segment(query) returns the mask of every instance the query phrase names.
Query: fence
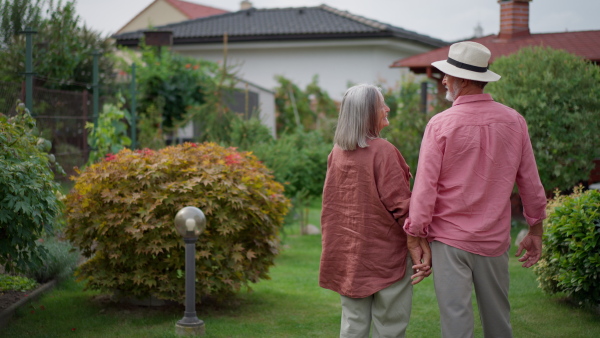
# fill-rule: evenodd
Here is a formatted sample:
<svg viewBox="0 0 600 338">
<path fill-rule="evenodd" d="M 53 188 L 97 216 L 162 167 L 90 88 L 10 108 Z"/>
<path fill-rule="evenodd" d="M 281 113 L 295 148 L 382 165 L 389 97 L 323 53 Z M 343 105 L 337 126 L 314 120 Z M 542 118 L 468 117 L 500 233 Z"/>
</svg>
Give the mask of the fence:
<svg viewBox="0 0 600 338">
<path fill-rule="evenodd" d="M 56 180 L 66 180 L 75 173 L 75 167 L 82 167 L 87 161 L 90 150 L 87 141 L 87 132 L 85 128 L 86 122 L 92 122 L 92 96 L 86 85 L 81 85 L 81 90 L 74 91 L 55 90 L 33 85 L 33 111 L 35 115 L 37 126 L 41 136 L 51 141 L 53 146 L 51 152 L 67 174 L 66 176 L 57 175 Z M 9 115 L 13 115 L 18 101 L 24 102 L 25 96 L 25 83 L 18 83 L 0 82 L 0 112 Z M 100 108 L 103 103 L 112 100 L 112 96 L 101 96 L 100 100 Z M 34 83 L 40 83 L 38 78 Z"/>
</svg>

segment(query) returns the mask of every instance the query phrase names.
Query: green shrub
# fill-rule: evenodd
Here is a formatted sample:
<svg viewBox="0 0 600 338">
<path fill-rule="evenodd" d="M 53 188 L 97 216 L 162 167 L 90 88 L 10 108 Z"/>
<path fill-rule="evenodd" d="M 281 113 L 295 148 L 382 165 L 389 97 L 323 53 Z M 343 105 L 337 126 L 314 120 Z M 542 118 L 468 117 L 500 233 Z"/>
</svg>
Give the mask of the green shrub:
<svg viewBox="0 0 600 338">
<path fill-rule="evenodd" d="M 87 122 L 85 128 L 90 131 L 88 138 L 88 143 L 92 150 L 88 159 L 88 165 L 101 159 L 108 154 L 112 153 L 116 153 L 125 147 L 131 145 L 131 139 L 127 136 L 128 132 L 127 125 L 124 120 L 131 118 L 129 113 L 123 109 L 123 99 L 119 95 L 117 104 L 113 104 L 109 103 L 104 105 L 99 115 L 96 125 Z"/>
<path fill-rule="evenodd" d="M 549 191 L 556 189 L 567 190 L 582 181 L 588 181 L 590 171 L 593 167 L 593 159 L 600 156 L 600 132 L 600 67 L 564 51 L 541 47 L 522 48 L 518 53 L 503 57 L 494 61 L 492 69 L 504 77 L 498 82 L 490 83 L 486 89 L 496 100 L 515 109 L 523 115 L 527 121 L 538 168 L 543 185 Z"/>
<path fill-rule="evenodd" d="M 276 88 L 275 101 L 277 112 L 277 117 L 276 126 L 278 135 L 299 130 L 320 130 L 322 134 L 327 140 L 332 141 L 334 132 L 333 124 L 337 119 L 338 109 L 336 103 L 329 97 L 328 93 L 319 87 L 318 82 L 318 76 L 315 75 L 304 91 L 288 79 L 282 76 L 275 76 L 279 86 Z"/>
<path fill-rule="evenodd" d="M 207 216 L 207 227 L 196 242 L 196 292 L 199 300 L 203 296 L 226 296 L 253 282 L 268 278 L 268 270 L 278 252 L 280 230 L 290 202 L 283 194 L 283 186 L 273 180 L 269 170 L 250 153 L 238 152 L 233 148 L 224 148 L 213 143 L 187 143 L 154 151 L 146 149 L 135 152 L 125 149 L 89 167 L 75 178 L 75 186 L 67 197 L 67 238 L 90 259 L 79 267 L 76 274 L 80 280 L 87 280 L 87 288 L 105 291 L 121 291 L 125 294 L 141 297 L 152 295 L 165 300 L 184 301 L 184 242 L 174 229 L 174 217 L 181 208 L 191 205 L 200 208 Z"/>
<path fill-rule="evenodd" d="M 161 126 L 162 118 L 162 111 L 164 104 L 164 98 L 160 97 L 157 97 L 154 104 L 149 104 L 145 112 L 141 112 L 137 120 L 137 127 L 139 131 L 137 135 L 137 148 L 141 149 L 146 148 L 157 150 L 166 146 L 165 140 Z"/>
<path fill-rule="evenodd" d="M 54 279 L 62 280 L 71 275 L 75 269 L 80 256 L 79 257 L 79 252 L 72 247 L 69 242 L 60 240 L 55 237 L 50 237 L 47 239 L 41 239 L 40 245 L 46 249 L 48 253 L 41 266 L 35 269 L 29 270 L 25 272 L 26 276 L 34 279 L 40 283 L 44 283 Z"/>
<path fill-rule="evenodd" d="M 0 113 L 0 265 L 4 265 L 7 271 L 18 269 L 33 268 L 41 263 L 47 251 L 34 243 L 45 233 L 52 233 L 54 225 L 62 210 L 62 203 L 58 198 L 59 186 L 54 180 L 54 176 L 51 166 L 55 156 L 47 154 L 51 147 L 50 142 L 37 136 L 36 123 L 21 103 L 17 109 L 17 114 L 10 118 Z"/>
<path fill-rule="evenodd" d="M 414 75 L 409 75 L 402 78 L 402 83 L 399 89 L 389 89 L 383 90 L 384 99 L 390 110 L 388 117 L 390 125 L 382 130 L 382 136 L 399 149 L 408 165 L 413 176 L 416 175 L 418 160 L 422 138 L 427 124 L 430 118 L 434 115 L 449 108 L 449 101 L 436 99 L 428 104 L 430 107 L 427 114 L 422 112 L 421 99 L 421 81 L 414 77 Z"/>
<path fill-rule="evenodd" d="M 581 303 L 588 303 L 594 305 L 600 304 L 600 191 L 589 190 L 583 193 L 581 187 L 576 189 L 572 195 L 564 196 L 557 195 L 548 205 L 548 217 L 544 224 L 545 230 L 543 241 L 544 246 L 542 256 L 534 270 L 537 275 L 540 288 L 550 294 L 562 292 Z"/>
<path fill-rule="evenodd" d="M 15 276 L 0 274 L 0 292 L 11 291 L 15 290 L 20 291 L 26 291 L 34 289 L 38 284 L 35 280 L 26 277 L 20 276 Z"/>
<path fill-rule="evenodd" d="M 243 150 L 251 151 L 256 146 L 260 144 L 271 143 L 275 141 L 271 133 L 270 128 L 261 123 L 261 121 L 257 118 L 251 118 L 247 120 L 241 118 L 237 118 L 233 120 L 230 138 L 231 145 Z"/>
<path fill-rule="evenodd" d="M 161 127 L 169 131 L 186 119 L 188 107 L 201 105 L 206 102 L 206 95 L 213 94 L 209 92 L 214 82 L 214 77 L 220 67 L 216 63 L 177 54 L 166 48 L 161 49 L 143 44 L 140 49 L 141 55 L 137 53 L 129 53 L 138 67 L 136 78 L 139 85 L 139 95 L 138 102 L 140 111 L 145 112 L 152 106 L 159 108 L 162 115 Z M 123 69 L 129 69 L 128 63 Z M 163 104 L 156 104 L 159 99 Z"/>
<path fill-rule="evenodd" d="M 276 142 L 257 144 L 252 149 L 253 153 L 269 168 L 274 172 L 275 179 L 279 182 L 285 184 L 286 189 L 285 194 L 289 197 L 293 197 L 301 193 L 311 197 L 321 196 L 327 168 L 327 158 L 334 144 L 324 141 L 322 134 L 317 131 L 303 132 L 299 131 L 295 133 L 281 135 Z"/>
</svg>

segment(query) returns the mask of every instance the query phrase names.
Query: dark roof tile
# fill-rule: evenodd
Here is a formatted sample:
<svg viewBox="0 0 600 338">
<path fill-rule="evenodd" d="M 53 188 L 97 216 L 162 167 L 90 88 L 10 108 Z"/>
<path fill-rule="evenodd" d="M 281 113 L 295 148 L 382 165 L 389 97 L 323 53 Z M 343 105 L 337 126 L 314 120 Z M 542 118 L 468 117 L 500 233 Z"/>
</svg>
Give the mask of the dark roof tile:
<svg viewBox="0 0 600 338">
<path fill-rule="evenodd" d="M 254 40 L 269 40 L 273 38 L 284 40 L 287 36 L 291 39 L 301 37 L 305 38 L 316 37 L 322 38 L 333 37 L 350 37 L 371 36 L 392 37 L 410 40 L 433 47 L 439 47 L 449 44 L 444 41 L 403 29 L 338 10 L 325 5 L 316 7 L 253 9 L 246 10 L 190 20 L 158 27 L 155 29 L 172 31 L 175 45 L 180 41 L 199 43 L 212 41 L 216 38 L 222 38 L 225 32 L 231 40 L 250 38 Z M 143 35 L 143 30 L 114 35 L 119 44 L 136 44 L 138 39 Z"/>
</svg>

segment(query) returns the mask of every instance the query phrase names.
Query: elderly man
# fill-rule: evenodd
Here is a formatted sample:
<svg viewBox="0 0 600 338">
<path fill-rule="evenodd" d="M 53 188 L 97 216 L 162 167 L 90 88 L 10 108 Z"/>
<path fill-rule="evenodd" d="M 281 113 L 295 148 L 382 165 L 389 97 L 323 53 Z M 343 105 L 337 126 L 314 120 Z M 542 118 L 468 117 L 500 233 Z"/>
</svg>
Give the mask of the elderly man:
<svg viewBox="0 0 600 338">
<path fill-rule="evenodd" d="M 542 222 L 545 217 L 546 198 L 539 176 L 525 120 L 518 112 L 493 100 L 491 96 L 482 92 L 486 84 L 500 79 L 499 75 L 487 70 L 491 52 L 484 46 L 474 42 L 461 42 L 451 45 L 447 59 L 431 63 L 444 73 L 443 83 L 447 90 L 446 98 L 453 103 L 452 107 L 434 116 L 427 125 L 422 142 L 410 209 L 404 228 L 409 236 L 426 237 L 431 244 L 434 282 L 440 312 L 442 337 L 472 337 L 474 324 L 471 294 L 474 285 L 485 337 L 513 337 L 510 322 L 508 255 L 510 243 L 511 216 L 510 197 L 516 181 L 524 208 L 524 215 L 530 227 L 527 235 L 518 247 L 517 256 L 526 251 L 520 259 L 524 267 L 530 267 L 540 259 L 542 244 Z"/>
</svg>

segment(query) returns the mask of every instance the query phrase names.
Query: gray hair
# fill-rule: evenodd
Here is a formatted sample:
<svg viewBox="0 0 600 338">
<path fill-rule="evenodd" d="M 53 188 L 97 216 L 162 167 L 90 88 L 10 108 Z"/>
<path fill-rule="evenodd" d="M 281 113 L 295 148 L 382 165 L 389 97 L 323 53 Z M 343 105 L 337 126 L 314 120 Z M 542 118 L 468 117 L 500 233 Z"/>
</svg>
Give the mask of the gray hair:
<svg viewBox="0 0 600 338">
<path fill-rule="evenodd" d="M 361 84 L 349 88 L 345 93 L 341 105 L 336 129 L 334 137 L 334 143 L 344 150 L 354 150 L 358 147 L 363 148 L 368 147 L 367 139 L 379 138 L 378 119 L 378 109 L 381 107 L 380 96 L 381 89 L 375 86 L 367 84 Z"/>
</svg>

